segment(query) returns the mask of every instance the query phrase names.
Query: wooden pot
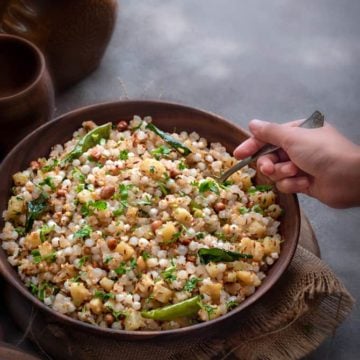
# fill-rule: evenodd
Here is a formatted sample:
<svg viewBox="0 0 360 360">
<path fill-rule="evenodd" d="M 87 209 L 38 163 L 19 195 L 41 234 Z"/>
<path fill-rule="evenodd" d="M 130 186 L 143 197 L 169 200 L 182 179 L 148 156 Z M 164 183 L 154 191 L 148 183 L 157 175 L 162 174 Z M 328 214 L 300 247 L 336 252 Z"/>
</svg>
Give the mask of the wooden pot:
<svg viewBox="0 0 360 360">
<path fill-rule="evenodd" d="M 117 8 L 117 0 L 58 0 L 54 1 L 40 0 L 2 0 L 0 7 L 0 32 L 18 35 L 30 40 L 41 48 L 46 56 L 49 65 L 49 69 L 56 89 L 63 89 L 79 81 L 97 68 L 100 63 L 112 34 L 116 20 Z"/>
<path fill-rule="evenodd" d="M 0 34 L 0 124 L 1 128 L 0 135 L 0 159 L 26 135 L 39 126 L 50 119 L 52 115 L 54 107 L 54 93 L 51 80 L 48 72 L 43 54 L 35 45 L 24 39 L 13 35 Z"/>
</svg>

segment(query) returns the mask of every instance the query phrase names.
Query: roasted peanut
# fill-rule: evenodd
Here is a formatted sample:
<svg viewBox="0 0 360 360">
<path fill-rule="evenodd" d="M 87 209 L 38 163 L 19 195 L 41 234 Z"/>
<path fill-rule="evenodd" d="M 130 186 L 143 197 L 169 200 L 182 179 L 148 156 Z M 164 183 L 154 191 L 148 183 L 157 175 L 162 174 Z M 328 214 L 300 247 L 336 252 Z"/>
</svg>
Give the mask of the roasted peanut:
<svg viewBox="0 0 360 360">
<path fill-rule="evenodd" d="M 128 127 L 128 123 L 126 121 L 122 120 L 116 125 L 118 126 L 116 126 L 118 131 L 125 131 Z"/>
<path fill-rule="evenodd" d="M 101 190 L 100 194 L 100 198 L 103 199 L 108 199 L 112 197 L 112 196 L 115 192 L 115 188 L 112 186 L 104 186 Z"/>
</svg>

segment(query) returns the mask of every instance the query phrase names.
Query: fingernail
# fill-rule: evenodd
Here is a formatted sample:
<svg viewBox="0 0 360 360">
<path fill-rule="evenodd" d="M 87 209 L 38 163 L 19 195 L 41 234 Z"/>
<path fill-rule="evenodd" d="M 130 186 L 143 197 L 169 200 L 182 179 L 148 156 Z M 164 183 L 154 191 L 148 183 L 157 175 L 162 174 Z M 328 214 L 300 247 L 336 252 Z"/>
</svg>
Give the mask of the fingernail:
<svg viewBox="0 0 360 360">
<path fill-rule="evenodd" d="M 251 126 L 259 127 L 264 125 L 266 122 L 261 120 L 255 119 L 250 122 Z"/>
</svg>

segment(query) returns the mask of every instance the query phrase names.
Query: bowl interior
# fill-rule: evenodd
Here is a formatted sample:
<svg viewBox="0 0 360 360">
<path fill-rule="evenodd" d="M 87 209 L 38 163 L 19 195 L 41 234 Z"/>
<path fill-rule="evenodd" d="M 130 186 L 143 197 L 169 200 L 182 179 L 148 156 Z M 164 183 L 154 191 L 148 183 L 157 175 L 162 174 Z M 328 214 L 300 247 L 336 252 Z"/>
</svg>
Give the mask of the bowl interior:
<svg viewBox="0 0 360 360">
<path fill-rule="evenodd" d="M 211 142 L 221 142 L 230 153 L 238 144 L 246 139 L 248 135 L 245 131 L 216 115 L 196 109 L 176 104 L 146 101 L 128 101 L 95 105 L 70 112 L 42 126 L 29 135 L 13 149 L 0 166 L 0 214 L 6 208 L 12 184 L 12 174 L 29 166 L 30 161 L 49 154 L 49 150 L 53 145 L 65 142 L 71 138 L 73 132 L 80 127 L 83 121 L 92 120 L 98 124 L 132 119 L 134 114 L 142 117 L 150 115 L 157 126 L 166 131 L 195 131 Z M 262 284 L 253 295 L 249 297 L 234 310 L 219 318 L 186 328 L 158 332 L 164 335 L 168 333 L 180 333 L 220 322 L 238 313 L 265 294 L 275 283 L 286 269 L 290 262 L 297 246 L 300 224 L 300 216 L 298 202 L 296 196 L 279 194 L 277 200 L 285 211 L 280 229 L 281 233 L 285 240 L 282 244 L 281 253 L 279 259 L 271 268 Z M 4 250 L 0 249 L 0 269 L 5 278 L 25 296 L 44 310 L 51 312 L 63 321 L 78 326 L 92 327 L 92 331 L 120 332 L 125 334 L 130 332 L 107 329 L 96 329 L 92 326 L 56 313 L 31 295 L 19 278 L 15 269 L 9 265 Z M 139 331 L 130 333 L 135 337 L 146 335 L 153 336 L 156 332 Z M 3 227 L 3 219 L 0 219 L 0 226 Z"/>
</svg>

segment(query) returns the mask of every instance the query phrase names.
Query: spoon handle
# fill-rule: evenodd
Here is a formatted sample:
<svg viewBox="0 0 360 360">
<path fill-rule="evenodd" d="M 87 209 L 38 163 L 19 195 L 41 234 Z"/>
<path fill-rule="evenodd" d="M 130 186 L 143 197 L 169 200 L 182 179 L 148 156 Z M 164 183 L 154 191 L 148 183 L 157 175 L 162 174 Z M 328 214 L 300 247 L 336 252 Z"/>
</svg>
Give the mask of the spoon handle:
<svg viewBox="0 0 360 360">
<path fill-rule="evenodd" d="M 251 156 L 244 159 L 232 167 L 219 177 L 219 182 L 222 183 L 229 177 L 234 173 L 238 171 L 245 166 L 256 160 L 261 156 L 271 153 L 279 149 L 281 147 L 274 145 L 270 144 L 266 144 Z M 315 111 L 311 116 L 300 124 L 299 127 L 304 128 L 310 129 L 319 128 L 323 126 L 324 122 L 324 115 L 318 111 Z"/>
</svg>

